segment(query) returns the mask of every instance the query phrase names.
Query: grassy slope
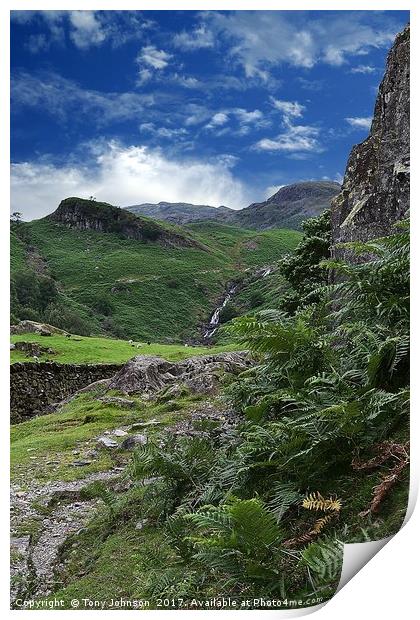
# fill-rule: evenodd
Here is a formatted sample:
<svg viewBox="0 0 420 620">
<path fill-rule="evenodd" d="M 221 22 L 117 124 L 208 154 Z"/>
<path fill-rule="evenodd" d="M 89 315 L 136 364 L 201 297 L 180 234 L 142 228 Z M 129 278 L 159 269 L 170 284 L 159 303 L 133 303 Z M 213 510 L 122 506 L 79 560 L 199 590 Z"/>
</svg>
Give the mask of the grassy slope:
<svg viewBox="0 0 420 620">
<path fill-rule="evenodd" d="M 197 333 L 197 326 L 206 321 L 229 281 L 245 268 L 262 265 L 275 261 L 299 242 L 300 234 L 295 231 L 275 230 L 259 233 L 233 227 L 209 223 L 189 227 L 190 233 L 208 249 L 170 248 L 124 239 L 109 233 L 70 230 L 47 220 L 40 220 L 23 225 L 32 243 L 43 257 L 52 276 L 60 283 L 63 292 L 71 301 L 73 308 L 87 311 L 94 331 L 100 334 L 105 316 L 101 316 L 97 309 L 97 302 L 104 297 L 112 303 L 111 317 L 127 338 L 161 341 L 166 338 L 181 340 Z M 12 238 L 13 257 L 12 270 L 22 268 L 24 248 L 18 239 Z"/>
<path fill-rule="evenodd" d="M 123 363 L 135 355 L 156 355 L 171 361 L 175 361 L 196 355 L 209 354 L 234 349 L 233 345 L 210 347 L 197 347 L 166 344 L 153 344 L 142 343 L 140 348 L 130 345 L 127 341 L 98 337 L 77 337 L 67 338 L 61 335 L 54 335 L 47 337 L 29 333 L 11 336 L 11 342 L 35 342 L 45 347 L 53 348 L 55 354 L 45 353 L 40 356 L 40 361 L 51 360 L 63 363 Z M 27 356 L 24 351 L 12 350 L 11 355 L 11 362 L 34 361 L 33 358 Z"/>
<path fill-rule="evenodd" d="M 130 398 L 136 402 L 133 408 L 127 409 L 103 403 L 89 393 L 78 397 L 69 403 L 58 413 L 41 416 L 11 427 L 11 479 L 24 475 L 24 481 L 28 474 L 28 465 L 30 465 L 30 476 L 37 480 L 71 480 L 84 477 L 93 472 L 110 469 L 113 464 L 120 464 L 128 459 L 131 455 L 110 452 L 105 449 L 101 451 L 99 457 L 90 465 L 80 468 L 71 466 L 72 461 L 87 457 L 82 455 L 90 449 L 97 448 L 94 438 L 100 435 L 103 431 L 138 422 L 143 422 L 153 418 L 165 424 L 173 423 L 174 419 L 180 419 L 188 413 L 190 403 L 194 402 L 194 397 L 186 397 L 175 402 L 170 402 L 157 405 L 145 402 L 138 398 Z M 148 436 L 156 432 L 155 426 L 147 429 Z M 79 449 L 82 456 L 74 455 L 73 449 Z M 117 458 L 117 463 L 113 463 L 113 458 Z"/>
</svg>

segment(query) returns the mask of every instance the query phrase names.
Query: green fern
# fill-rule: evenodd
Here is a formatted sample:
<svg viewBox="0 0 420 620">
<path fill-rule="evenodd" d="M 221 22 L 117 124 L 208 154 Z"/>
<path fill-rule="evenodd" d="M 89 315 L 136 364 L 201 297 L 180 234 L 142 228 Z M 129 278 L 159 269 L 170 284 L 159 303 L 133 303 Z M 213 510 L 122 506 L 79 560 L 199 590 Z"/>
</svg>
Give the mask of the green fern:
<svg viewBox="0 0 420 620">
<path fill-rule="evenodd" d="M 341 572 L 343 559 L 343 544 L 339 541 L 335 539 L 326 539 L 313 542 L 305 548 L 301 555 L 301 564 L 307 567 L 318 584 L 337 580 Z"/>
</svg>

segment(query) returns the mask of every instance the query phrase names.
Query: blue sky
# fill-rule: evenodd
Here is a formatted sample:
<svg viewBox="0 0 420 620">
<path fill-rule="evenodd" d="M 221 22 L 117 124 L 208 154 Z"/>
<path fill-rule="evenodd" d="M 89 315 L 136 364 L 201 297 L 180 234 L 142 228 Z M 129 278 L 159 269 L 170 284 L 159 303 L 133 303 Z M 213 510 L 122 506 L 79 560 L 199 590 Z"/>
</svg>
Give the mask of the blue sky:
<svg viewBox="0 0 420 620">
<path fill-rule="evenodd" d="M 12 136 L 12 209 L 22 211 L 26 220 L 53 212 L 60 200 L 70 195 L 90 196 L 122 206 L 143 202 L 182 201 L 240 208 L 269 196 L 281 185 L 311 179 L 341 180 L 351 146 L 367 137 L 378 86 L 385 68 L 386 56 L 396 34 L 410 19 L 407 11 L 205 11 L 15 11 L 11 20 Z"/>
</svg>

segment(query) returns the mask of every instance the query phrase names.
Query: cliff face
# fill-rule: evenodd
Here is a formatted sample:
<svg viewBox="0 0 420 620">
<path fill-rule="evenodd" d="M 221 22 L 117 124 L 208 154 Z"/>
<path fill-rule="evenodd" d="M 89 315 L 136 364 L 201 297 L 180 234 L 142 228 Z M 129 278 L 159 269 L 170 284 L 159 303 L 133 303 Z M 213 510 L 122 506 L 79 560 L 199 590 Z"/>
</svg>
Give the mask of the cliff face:
<svg viewBox="0 0 420 620">
<path fill-rule="evenodd" d="M 346 242 L 356 240 L 364 241 L 391 233 L 393 224 L 407 214 L 409 207 L 409 113 L 410 103 L 409 52 L 410 30 L 408 25 L 397 37 L 388 57 L 386 71 L 378 92 L 370 134 L 366 140 L 352 149 L 348 162 L 341 192 L 332 202 L 332 230 L 334 243 Z"/>
<path fill-rule="evenodd" d="M 151 242 L 166 246 L 183 247 L 197 246 L 196 242 L 180 232 L 164 227 L 155 221 L 139 217 L 123 209 L 104 203 L 73 197 L 62 201 L 56 211 L 45 218 L 54 221 L 69 228 L 80 230 L 94 230 L 107 233 L 113 233 L 125 238 L 145 242 Z"/>
</svg>

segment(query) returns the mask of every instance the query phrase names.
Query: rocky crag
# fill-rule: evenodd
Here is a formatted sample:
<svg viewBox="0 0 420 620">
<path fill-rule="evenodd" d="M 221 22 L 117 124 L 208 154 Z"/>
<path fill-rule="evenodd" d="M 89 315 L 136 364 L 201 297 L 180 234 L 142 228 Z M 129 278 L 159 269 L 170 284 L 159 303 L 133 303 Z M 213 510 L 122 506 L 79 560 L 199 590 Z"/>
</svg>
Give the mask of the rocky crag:
<svg viewBox="0 0 420 620">
<path fill-rule="evenodd" d="M 175 229 L 166 228 L 155 221 L 139 217 L 125 210 L 106 203 L 83 199 L 76 197 L 71 197 L 62 201 L 56 210 L 45 218 L 46 219 L 76 230 L 92 230 L 101 232 L 117 234 L 123 238 L 132 239 L 146 243 L 157 243 L 164 246 L 181 247 L 198 247 L 197 242 L 186 234 Z"/>
<path fill-rule="evenodd" d="M 410 88 L 409 56 L 410 30 L 408 25 L 397 37 L 388 57 L 386 71 L 378 92 L 370 134 L 364 142 L 353 147 L 348 162 L 341 192 L 332 202 L 332 225 L 334 244 L 353 241 L 363 241 L 390 234 L 394 223 L 406 216 L 409 209 L 410 165 L 409 138 Z M 340 249 L 334 253 L 340 255 Z"/>
</svg>

